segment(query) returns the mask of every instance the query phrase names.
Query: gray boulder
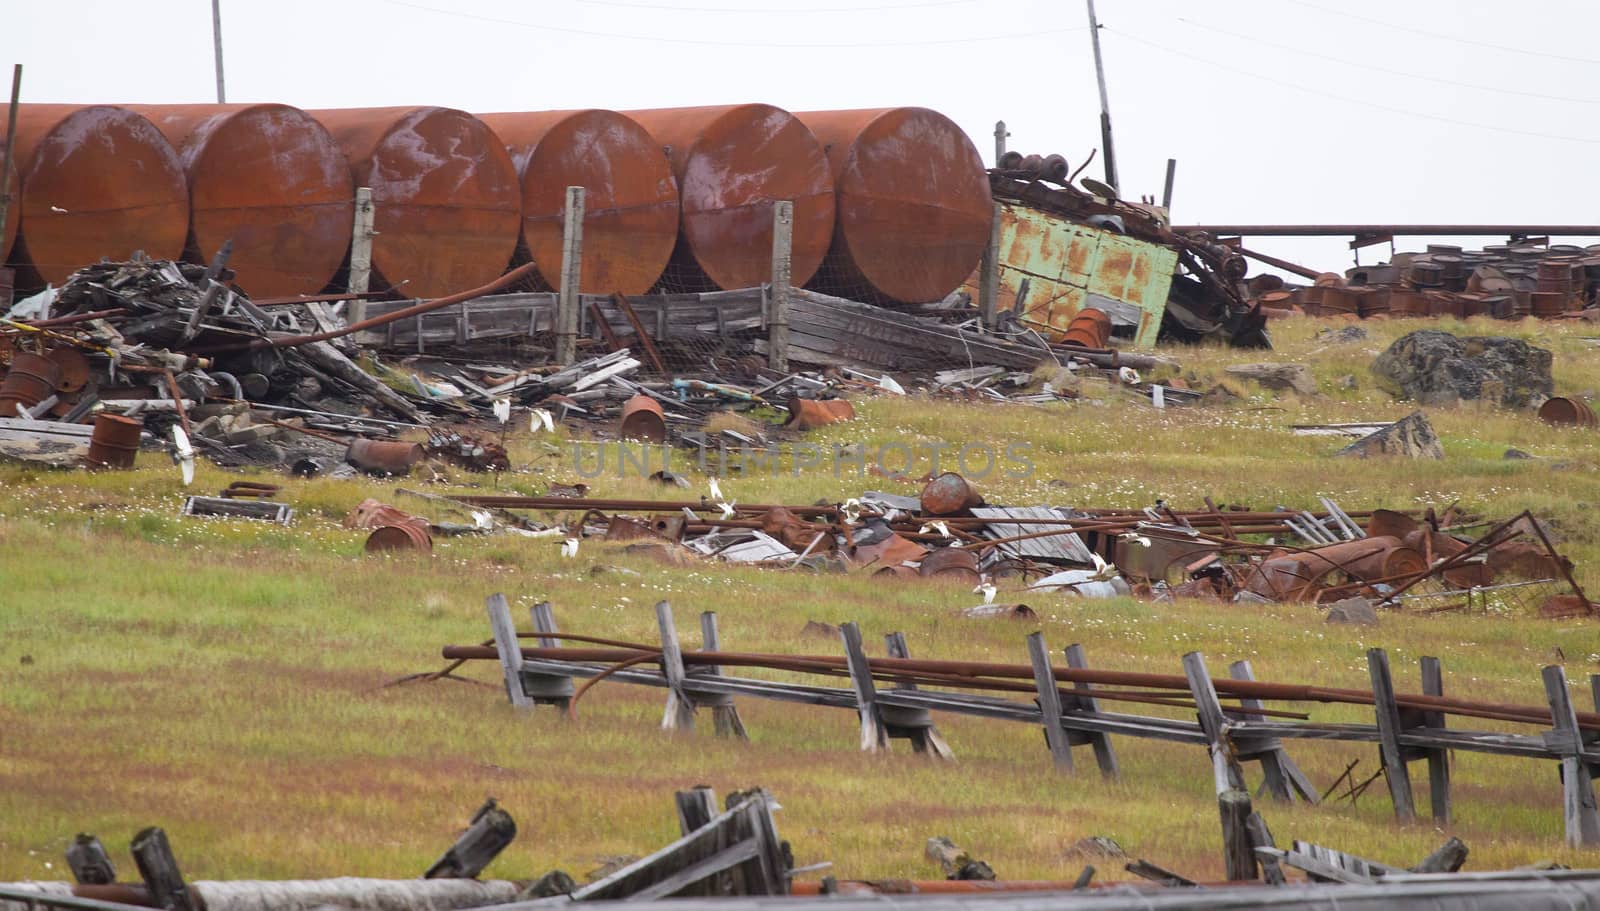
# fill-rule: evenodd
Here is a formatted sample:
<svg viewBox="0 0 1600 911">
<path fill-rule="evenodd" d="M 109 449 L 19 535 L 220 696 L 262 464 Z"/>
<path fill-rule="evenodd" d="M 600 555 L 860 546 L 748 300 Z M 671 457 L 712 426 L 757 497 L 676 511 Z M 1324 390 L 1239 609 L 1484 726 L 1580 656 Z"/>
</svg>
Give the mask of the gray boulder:
<svg viewBox="0 0 1600 911">
<path fill-rule="evenodd" d="M 1480 400 L 1510 408 L 1524 408 L 1539 404 L 1552 393 L 1551 352 L 1518 339 L 1502 337 L 1459 337 L 1443 331 L 1430 329 L 1413 332 L 1397 340 L 1373 362 L 1371 370 L 1395 395 L 1426 405 L 1444 405 Z"/>
<path fill-rule="evenodd" d="M 1325 622 L 1336 624 L 1345 624 L 1369 626 L 1378 624 L 1378 617 L 1373 602 L 1364 598 L 1356 597 L 1342 600 L 1332 604 L 1327 614 Z"/>
<path fill-rule="evenodd" d="M 1283 363 L 1257 363 L 1229 366 L 1225 369 L 1228 375 L 1254 381 L 1264 388 L 1269 390 L 1292 391 L 1300 395 L 1315 395 L 1318 390 L 1316 382 L 1309 370 L 1304 365 Z"/>
<path fill-rule="evenodd" d="M 1445 455 L 1440 441 L 1423 413 L 1419 411 L 1409 416 L 1357 440 L 1335 454 L 1341 456 L 1366 458 L 1376 456 L 1401 456 L 1417 459 L 1425 458 L 1442 459 Z"/>
</svg>

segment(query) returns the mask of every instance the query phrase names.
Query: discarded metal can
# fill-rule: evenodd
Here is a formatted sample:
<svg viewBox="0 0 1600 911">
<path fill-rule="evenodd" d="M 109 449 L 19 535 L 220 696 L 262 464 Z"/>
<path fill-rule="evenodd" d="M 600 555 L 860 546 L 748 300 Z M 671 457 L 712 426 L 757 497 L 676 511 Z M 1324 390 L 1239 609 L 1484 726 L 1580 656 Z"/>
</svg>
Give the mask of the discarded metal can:
<svg viewBox="0 0 1600 911">
<path fill-rule="evenodd" d="M 983 499 L 976 489 L 960 474 L 953 472 L 944 472 L 926 484 L 920 495 L 920 502 L 923 512 L 937 516 L 952 515 L 983 504 Z"/>
<path fill-rule="evenodd" d="M 227 267 L 237 275 L 236 283 L 255 298 L 317 293 L 330 282 L 350 247 L 354 202 L 351 169 L 337 141 L 321 124 L 300 109 L 281 104 L 191 104 L 131 107 L 152 121 L 173 145 L 184 168 L 190 193 L 190 229 L 192 242 L 207 260 L 227 241 L 233 241 Z"/>
<path fill-rule="evenodd" d="M 347 462 L 365 471 L 393 475 L 406 475 L 414 465 L 423 460 L 425 452 L 421 444 L 412 442 L 357 439 L 350 444 L 345 456 Z"/>
<path fill-rule="evenodd" d="M 64 345 L 45 352 L 46 357 L 57 365 L 61 374 L 55 387 L 55 391 L 62 393 L 75 393 L 83 389 L 91 377 L 91 367 L 86 357 L 75 348 Z"/>
<path fill-rule="evenodd" d="M 356 186 L 371 188 L 375 210 L 374 229 L 382 239 L 373 244 L 372 267 L 388 286 L 400 286 L 409 298 L 439 297 L 489 282 L 504 272 L 515 250 L 520 227 L 521 192 L 515 167 L 501 140 L 480 121 L 463 111 L 439 107 L 387 108 L 309 111 L 338 141 L 348 157 Z"/>
<path fill-rule="evenodd" d="M 753 287 L 770 280 L 773 228 L 772 201 L 792 200 L 791 282 L 797 287 L 811 280 L 829 247 L 836 218 L 834 188 L 825 149 L 801 121 L 786 111 L 761 103 L 717 107 L 698 107 L 625 112 L 649 131 L 658 144 L 667 148 L 678 181 L 681 217 L 680 242 L 673 264 L 721 289 Z"/>
<path fill-rule="evenodd" d="M 367 554 L 402 552 L 432 553 L 433 547 L 432 537 L 425 526 L 410 523 L 379 526 L 368 537 L 363 547 Z"/>
<path fill-rule="evenodd" d="M 143 424 L 141 419 L 103 412 L 95 418 L 86 460 L 90 468 L 132 469 L 138 452 Z"/>
<path fill-rule="evenodd" d="M 1105 349 L 1110 336 L 1112 325 L 1109 315 L 1095 308 L 1084 308 L 1079 311 L 1069 323 L 1062 343 L 1090 349 Z"/>
<path fill-rule="evenodd" d="M 1588 427 L 1595 427 L 1600 421 L 1590 406 L 1580 400 L 1562 397 L 1552 397 L 1544 402 L 1537 411 L 1537 415 L 1543 422 L 1559 425 L 1574 425 Z"/>
<path fill-rule="evenodd" d="M 34 274 L 18 284 L 25 287 L 35 282 L 62 285 L 73 270 L 106 257 L 121 259 L 140 249 L 152 259 L 179 259 L 183 253 L 189 225 L 189 195 L 181 164 L 171 145 L 151 121 L 126 108 L 106 105 L 89 106 L 31 104 L 19 106 L 14 163 L 22 193 L 11 206 L 19 215 L 17 252 L 25 251 Z"/>
<path fill-rule="evenodd" d="M 20 352 L 13 355 L 10 370 L 0 382 L 0 417 L 18 417 L 18 407 L 31 408 L 53 394 L 61 378 L 61 368 L 47 357 L 29 352 Z"/>
<path fill-rule="evenodd" d="M 977 267 L 989 238 L 994 203 L 979 152 L 958 125 L 940 113 L 923 107 L 805 112 L 796 115 L 825 147 L 836 195 L 837 218 L 827 264 L 818 276 L 821 288 L 853 298 L 905 304 L 938 301 L 957 288 Z M 1054 154 L 1039 162 L 1044 177 L 1065 178 L 1068 163 Z"/>
<path fill-rule="evenodd" d="M 969 582 L 976 585 L 980 578 L 976 555 L 971 551 L 955 547 L 942 547 L 934 550 L 923 558 L 918 571 L 920 576 L 927 578 L 936 578 L 948 581 Z"/>
<path fill-rule="evenodd" d="M 792 398 L 788 402 L 789 418 L 785 426 L 804 431 L 852 419 L 856 416 L 853 406 L 848 400 L 841 399 L 818 400 L 814 399 Z"/>
<path fill-rule="evenodd" d="M 632 396 L 623 406 L 619 427 L 620 436 L 625 439 L 662 443 L 667 440 L 667 433 L 662 406 L 652 397 L 643 393 Z"/>
<path fill-rule="evenodd" d="M 518 172 L 522 189 L 522 239 L 546 286 L 560 291 L 565 190 L 572 185 L 585 187 L 580 288 L 589 293 L 645 294 L 663 273 L 677 239 L 680 199 L 672 169 L 657 142 L 635 120 L 611 110 L 589 110 L 483 114 L 479 118 L 504 141 Z"/>
</svg>

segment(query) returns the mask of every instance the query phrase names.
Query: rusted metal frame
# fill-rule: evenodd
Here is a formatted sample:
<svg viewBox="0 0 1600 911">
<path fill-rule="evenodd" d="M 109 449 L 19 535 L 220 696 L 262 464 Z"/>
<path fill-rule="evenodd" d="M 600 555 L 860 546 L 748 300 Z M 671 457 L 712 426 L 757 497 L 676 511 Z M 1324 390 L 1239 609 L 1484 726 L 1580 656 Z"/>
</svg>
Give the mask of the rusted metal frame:
<svg viewBox="0 0 1600 911">
<path fill-rule="evenodd" d="M 593 322 L 598 329 L 607 347 L 608 353 L 618 351 L 625 347 L 618 338 L 612 329 L 601 308 L 597 301 L 591 301 L 589 306 Z"/>
<path fill-rule="evenodd" d="M 1563 576 L 1576 594 L 1587 604 L 1593 605 L 1572 574 L 1566 563 L 1547 536 L 1538 520 L 1531 515 L 1530 511 L 1524 511 L 1523 516 L 1528 517 L 1528 522 Z"/>
<path fill-rule="evenodd" d="M 613 294 L 613 301 L 625 317 L 632 328 L 649 363 L 654 371 L 660 376 L 670 376 L 655 342 L 645 328 L 627 297 L 619 292 Z"/>
<path fill-rule="evenodd" d="M 1533 524 L 1537 524 L 1529 511 L 1525 511 L 1501 523 L 1482 537 L 1468 545 L 1465 549 L 1453 556 L 1445 559 L 1385 596 L 1380 604 L 1390 603 L 1418 584 L 1430 577 L 1443 574 L 1447 570 L 1459 565 L 1474 556 L 1510 540 L 1514 535 L 1498 541 L 1499 536 L 1524 516 Z"/>
</svg>

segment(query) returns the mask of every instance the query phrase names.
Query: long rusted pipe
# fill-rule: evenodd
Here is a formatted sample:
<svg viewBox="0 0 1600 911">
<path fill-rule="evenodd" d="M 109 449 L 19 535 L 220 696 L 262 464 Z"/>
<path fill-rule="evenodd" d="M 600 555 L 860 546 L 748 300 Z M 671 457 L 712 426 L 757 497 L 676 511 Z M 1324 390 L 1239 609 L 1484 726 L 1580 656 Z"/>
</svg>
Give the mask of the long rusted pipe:
<svg viewBox="0 0 1600 911">
<path fill-rule="evenodd" d="M 1212 680 L 1218 695 L 1284 701 L 1316 702 L 1374 706 L 1372 691 L 1218 678 Z M 933 674 L 961 681 L 981 682 L 985 678 L 1032 680 L 1032 666 L 993 663 L 869 657 L 868 666 L 874 673 Z M 1399 707 L 1538 724 L 1552 724 L 1552 715 L 1547 707 L 1476 702 L 1445 697 L 1407 694 L 1395 696 Z M 819 669 L 848 669 L 843 657 L 688 651 L 682 653 L 683 662 L 694 665 L 752 667 L 803 672 Z M 1183 676 L 1097 669 L 1079 669 L 1056 666 L 1051 669 L 1057 681 L 1095 683 L 1109 686 L 1185 690 L 1189 684 Z M 524 658 L 615 663 L 639 655 L 641 649 L 522 648 Z M 478 646 L 445 646 L 441 654 L 448 660 L 460 658 L 489 660 L 499 658 L 494 648 Z M 1578 712 L 1581 727 L 1600 730 L 1600 712 Z"/>
</svg>

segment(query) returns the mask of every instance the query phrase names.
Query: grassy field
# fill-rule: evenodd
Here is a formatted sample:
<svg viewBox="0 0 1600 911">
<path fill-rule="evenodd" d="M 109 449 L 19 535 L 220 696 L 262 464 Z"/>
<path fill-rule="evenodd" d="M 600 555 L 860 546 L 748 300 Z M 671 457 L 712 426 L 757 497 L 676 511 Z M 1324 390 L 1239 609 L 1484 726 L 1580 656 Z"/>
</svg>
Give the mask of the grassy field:
<svg viewBox="0 0 1600 911">
<path fill-rule="evenodd" d="M 708 564 L 672 569 L 595 540 L 564 561 L 555 542 L 507 536 L 441 539 L 433 559 L 369 559 L 339 519 L 368 495 L 416 510 L 389 482 L 272 479 L 299 513 L 293 527 L 177 517 L 183 493 L 174 468 L 148 452 L 135 473 L 93 475 L 0 466 L 0 880 L 67 878 L 61 853 L 77 831 L 97 832 L 131 876 L 125 843 L 143 825 L 164 825 L 191 878 L 415 876 L 449 843 L 479 801 L 492 794 L 517 818 L 522 834 L 488 874 L 530 878 L 556 866 L 580 876 L 610 856 L 648 852 L 676 835 L 670 792 L 691 785 L 771 788 L 785 807 L 778 821 L 800 864 L 832 859 L 841 878 L 937 877 L 920 852 L 926 837 L 946 834 L 1011 878 L 1073 878 L 1086 861 L 1065 851 L 1083 836 L 1110 835 L 1135 855 L 1202 879 L 1223 873 L 1208 759 L 1198 748 L 1118 739 L 1122 781 L 1103 783 L 1084 753 L 1076 777 L 1053 774 L 1039 730 L 966 718 L 939 719 L 960 762 L 942 767 L 911 756 L 900 741 L 888 757 L 857 753 L 855 719 L 840 711 L 744 702 L 750 744 L 659 731 L 660 692 L 601 683 L 570 723 L 549 710 L 515 715 L 487 663 L 467 669 L 488 687 L 448 681 L 384 688 L 395 677 L 440 666 L 439 647 L 485 638 L 484 597 L 505 591 L 521 618 L 534 601 L 550 599 L 565 630 L 646 641 L 654 637 L 653 602 L 671 600 L 688 641 L 699 610 L 719 611 L 725 648 L 837 654 L 836 642 L 801 635 L 806 620 L 859 622 L 875 655 L 884 632 L 904 630 L 914 656 L 1025 662 L 1024 635 L 1038 627 L 1054 648 L 1081 641 L 1095 666 L 1177 673 L 1182 653 L 1202 649 L 1214 674 L 1247 657 L 1261 678 L 1366 688 L 1365 648 L 1388 647 L 1402 690 L 1416 691 L 1416 657 L 1442 656 L 1448 694 L 1541 704 L 1540 666 L 1564 663 L 1580 709 L 1589 707 L 1587 676 L 1600 671 L 1600 623 L 1543 621 L 1523 612 L 1385 617 L 1378 628 L 1327 626 L 1316 608 L 1027 598 L 1040 614 L 1038 625 L 962 620 L 953 611 L 977 602 L 964 587 L 876 584 L 866 576 L 789 573 Z M 1528 508 L 1552 520 L 1583 584 L 1600 593 L 1600 433 L 1544 427 L 1530 415 L 1488 408 L 1428 409 L 1448 456 L 1439 462 L 1334 460 L 1335 441 L 1290 435 L 1289 423 L 1397 419 L 1414 409 L 1377 389 L 1366 365 L 1394 337 L 1420 324 L 1369 322 L 1366 341 L 1320 342 L 1317 322 L 1276 325 L 1277 353 L 1171 348 L 1189 385 L 1207 389 L 1230 363 L 1269 359 L 1310 364 L 1324 392 L 1301 400 L 1240 385 L 1236 401 L 1162 412 L 1091 382 L 1079 402 L 1044 408 L 947 404 L 916 397 L 861 400 L 860 420 L 811 435 L 820 444 L 1028 442 L 1034 474 L 982 482 L 994 501 L 1132 507 L 1163 499 L 1312 507 L 1325 494 L 1351 509 L 1452 504 L 1493 518 Z M 1451 833 L 1468 841 L 1476 870 L 1549 859 L 1594 866 L 1600 855 L 1564 850 L 1556 766 L 1462 754 L 1455 757 L 1455 824 L 1396 826 L 1381 781 L 1356 804 L 1262 808 L 1280 842 L 1298 837 L 1409 865 Z M 868 488 L 915 494 L 917 483 L 815 469 L 724 481 L 728 496 L 746 502 L 838 501 Z M 1600 393 L 1600 359 L 1576 327 L 1482 322 L 1450 329 L 1524 336 L 1554 350 L 1557 394 Z M 517 468 L 497 489 L 531 492 L 578 476 L 562 446 L 514 435 Z M 1375 748 L 1297 743 L 1290 752 L 1323 787 L 1354 758 L 1365 775 L 1377 769 Z M 590 479 L 595 496 L 673 496 L 637 477 Z M 493 478 L 453 473 L 420 487 L 436 493 L 494 486 Z M 238 476 L 203 464 L 194 489 L 210 493 Z M 1367 721 L 1356 710 L 1313 706 L 1317 719 Z M 1512 446 L 1539 458 L 1504 460 Z"/>
</svg>

